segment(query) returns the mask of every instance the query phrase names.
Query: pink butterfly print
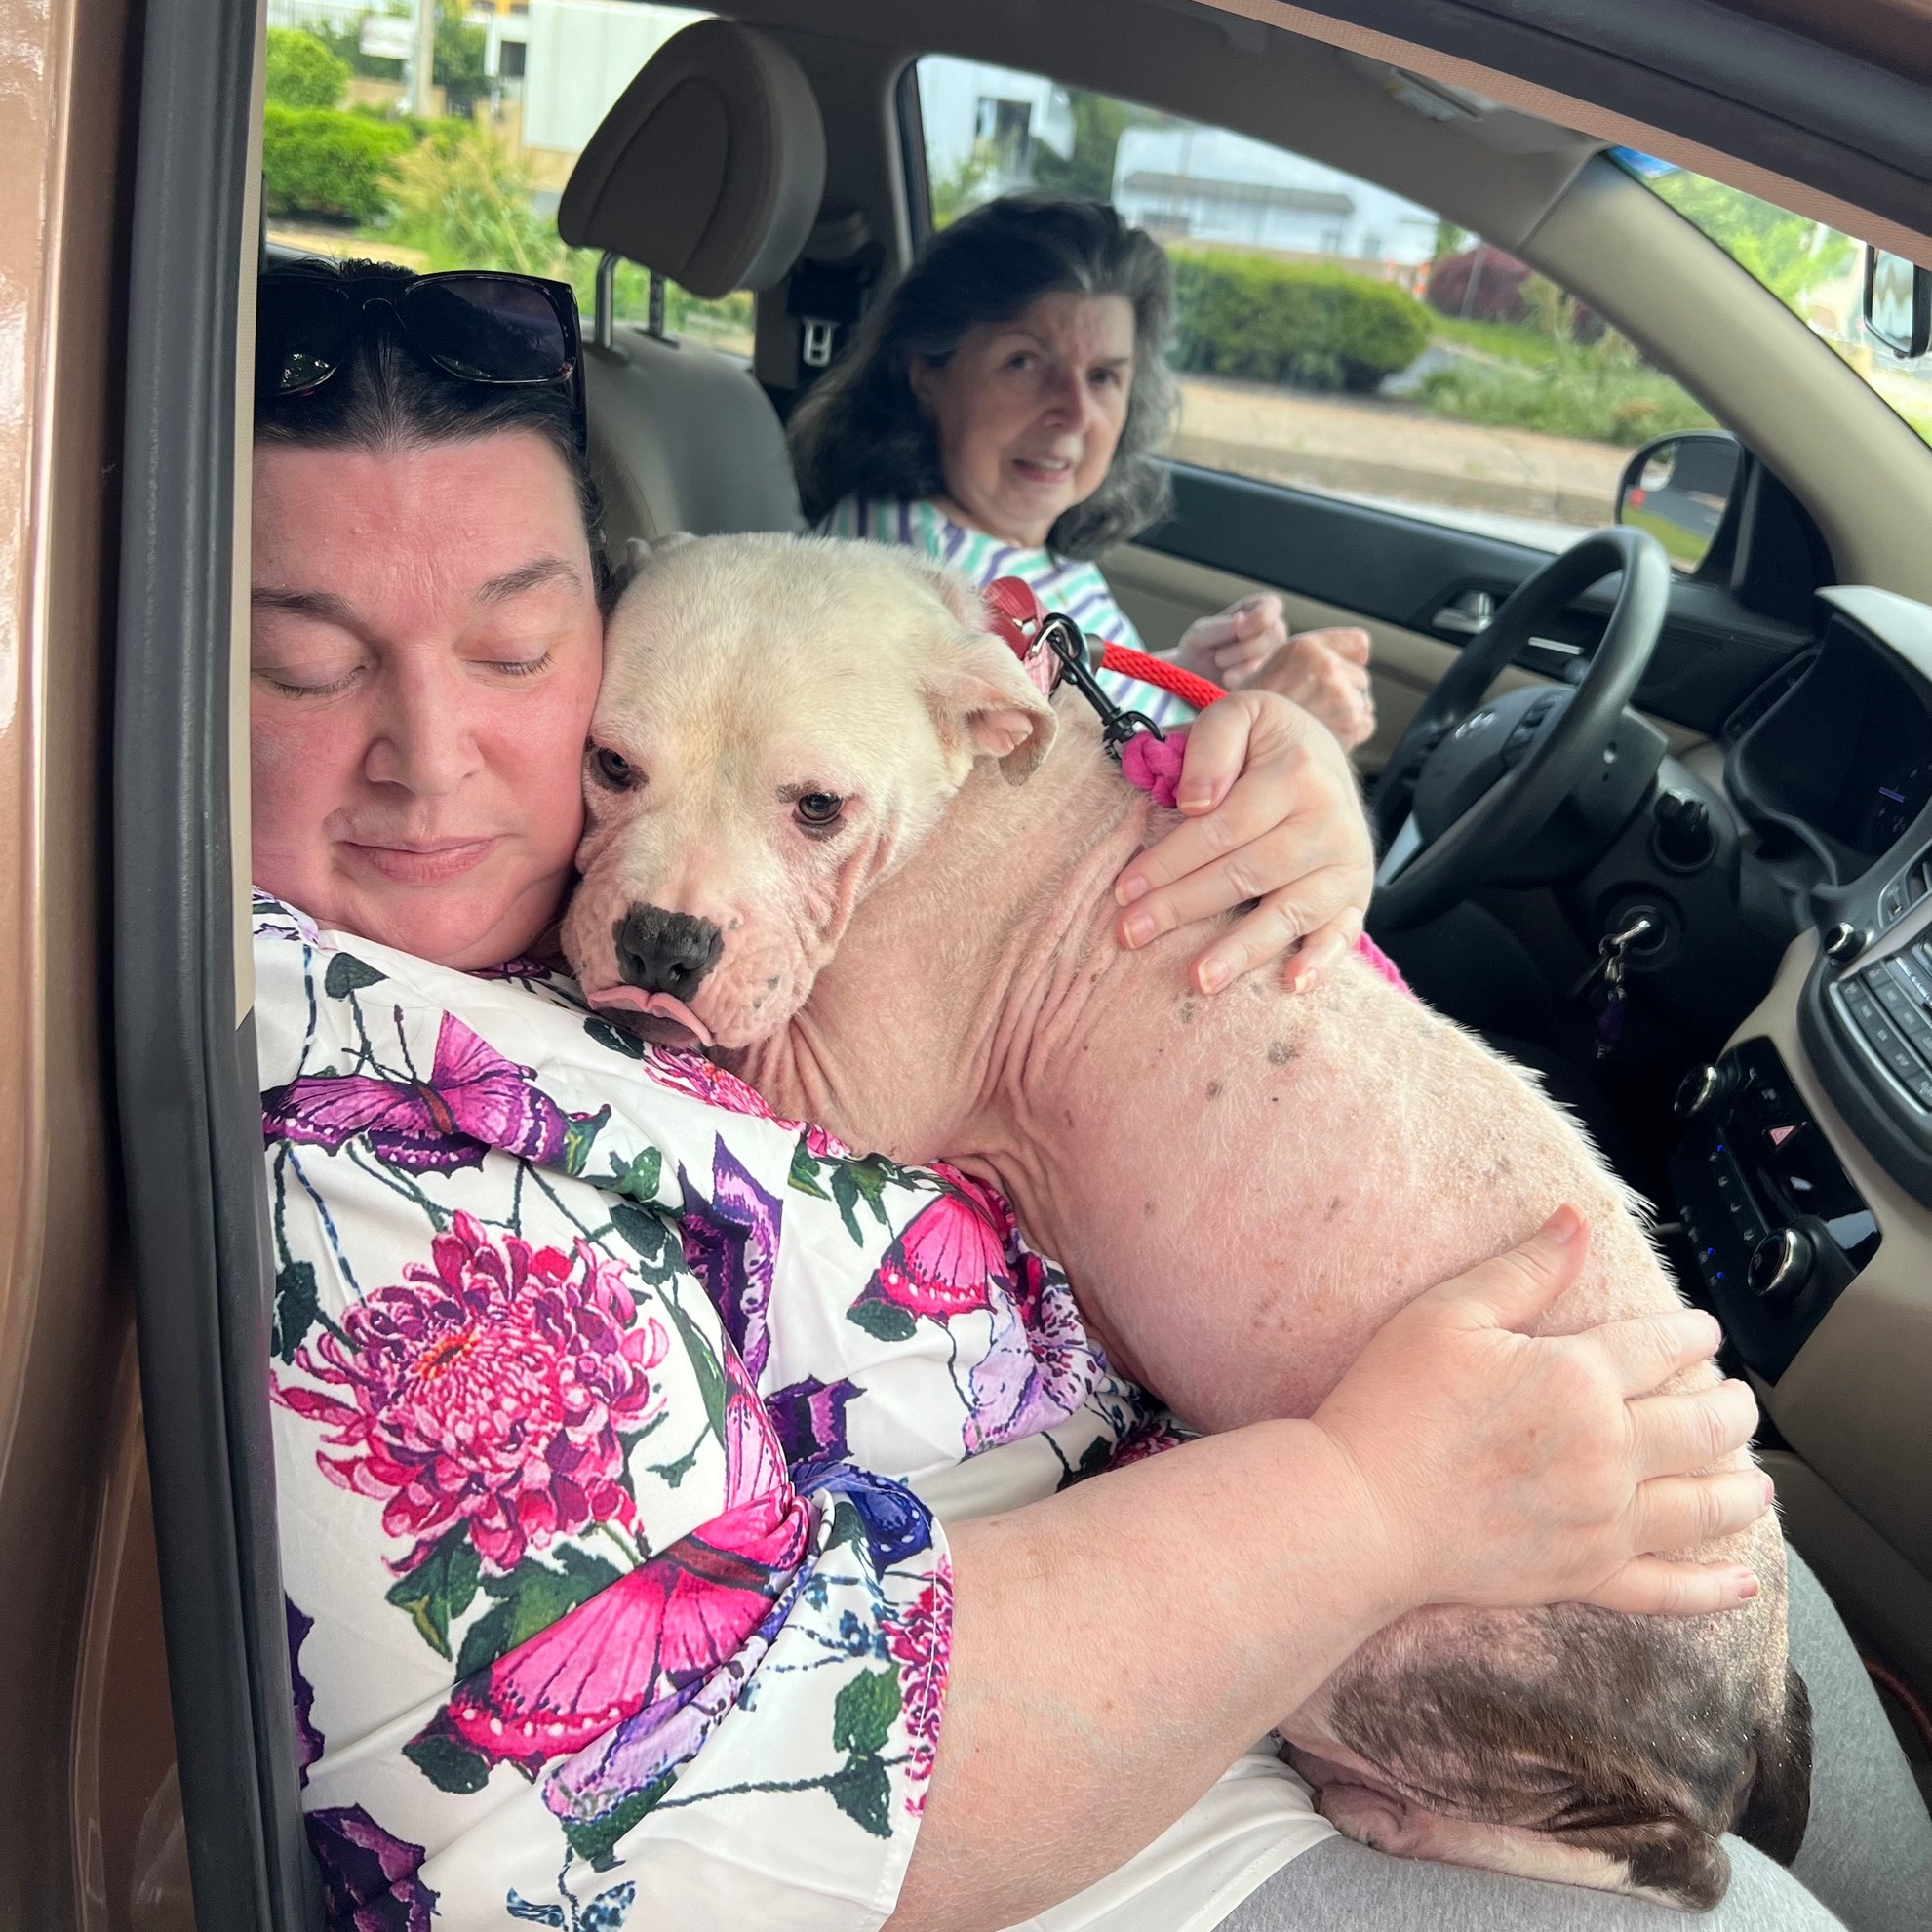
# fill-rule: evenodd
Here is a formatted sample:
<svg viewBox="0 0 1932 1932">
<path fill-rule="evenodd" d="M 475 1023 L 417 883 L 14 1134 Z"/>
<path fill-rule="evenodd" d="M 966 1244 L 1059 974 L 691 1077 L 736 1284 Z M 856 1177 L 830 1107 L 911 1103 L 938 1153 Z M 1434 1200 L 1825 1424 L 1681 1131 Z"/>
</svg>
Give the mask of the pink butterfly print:
<svg viewBox="0 0 1932 1932">
<path fill-rule="evenodd" d="M 1010 1285 L 1003 1239 L 988 1211 L 979 1200 L 950 1185 L 918 1212 L 889 1246 L 862 1299 L 883 1298 L 912 1313 L 941 1320 L 987 1307 L 992 1284 Z"/>
<path fill-rule="evenodd" d="M 444 1727 L 492 1762 L 513 1761 L 533 1775 L 543 1762 L 577 1751 L 655 1703 L 682 1697 L 740 1651 L 789 1583 L 809 1547 L 811 1509 L 792 1491 L 775 1438 L 732 1351 L 726 1350 L 726 1508 L 719 1516 L 624 1576 L 456 1689 L 433 1729 Z"/>
<path fill-rule="evenodd" d="M 545 1164 L 555 1163 L 565 1148 L 570 1121 L 532 1083 L 532 1071 L 510 1063 L 453 1014 L 444 1014 L 429 1080 L 400 1081 L 359 1075 L 304 1077 L 263 1094 L 263 1135 L 334 1150 L 361 1135 L 380 1160 L 406 1171 L 448 1170 L 480 1165 L 485 1150 L 493 1148 Z"/>
</svg>

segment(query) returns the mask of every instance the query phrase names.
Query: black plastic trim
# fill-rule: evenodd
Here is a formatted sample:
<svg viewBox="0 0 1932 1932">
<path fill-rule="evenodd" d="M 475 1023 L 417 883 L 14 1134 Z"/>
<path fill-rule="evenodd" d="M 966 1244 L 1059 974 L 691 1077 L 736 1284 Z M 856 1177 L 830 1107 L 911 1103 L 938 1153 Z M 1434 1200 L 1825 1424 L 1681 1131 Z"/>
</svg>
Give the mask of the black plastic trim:
<svg viewBox="0 0 1932 1932">
<path fill-rule="evenodd" d="M 245 218 L 256 12 L 249 0 L 148 0 L 142 52 L 128 336 L 125 465 L 113 755 L 113 987 L 122 1155 L 128 1185 L 143 1400 L 178 1766 L 197 1919 L 206 1932 L 290 1932 L 321 1920 L 300 1824 L 290 1669 L 277 1545 L 268 1399 L 269 1298 L 253 1020 L 237 1027 L 232 935 L 228 708 L 238 274 L 256 248 Z"/>
<path fill-rule="evenodd" d="M 1167 463 L 1174 500 L 1169 516 L 1134 540 L 1144 547 L 1272 584 L 1427 635 L 1459 649 L 1464 639 L 1434 629 L 1436 613 L 1468 590 L 1486 590 L 1500 603 L 1552 560 L 1549 552 L 1434 522 L 1427 515 L 1366 505 L 1328 493 L 1181 462 Z M 1667 629 L 1634 702 L 1695 730 L 1713 731 L 1791 655 L 1812 643 L 1812 631 L 1747 609 L 1731 586 L 1692 576 L 1674 581 Z M 1587 651 L 1594 649 L 1615 599 L 1614 577 L 1583 594 L 1543 631 Z M 1546 673 L 1553 668 L 1531 646 L 1518 656 L 1519 665 Z"/>
<path fill-rule="evenodd" d="M 917 256 L 932 232 L 929 176 L 926 160 L 923 115 L 918 85 L 917 60 L 907 60 L 893 85 L 894 117 L 898 138 L 900 167 L 913 255 Z"/>
</svg>

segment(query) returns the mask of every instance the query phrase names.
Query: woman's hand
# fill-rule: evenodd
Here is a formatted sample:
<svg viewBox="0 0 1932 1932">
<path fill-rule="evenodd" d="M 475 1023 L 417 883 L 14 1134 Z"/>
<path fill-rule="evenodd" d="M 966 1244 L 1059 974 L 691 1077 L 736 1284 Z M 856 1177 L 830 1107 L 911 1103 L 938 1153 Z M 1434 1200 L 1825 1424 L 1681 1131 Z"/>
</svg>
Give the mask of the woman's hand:
<svg viewBox="0 0 1932 1932">
<path fill-rule="evenodd" d="M 1588 1249 L 1588 1228 L 1568 1205 L 1522 1244 L 1429 1291 L 1393 1318 L 1372 1339 L 1313 1418 L 1359 1472 L 1365 1548 L 1388 1560 L 1401 1601 L 1520 1606 L 1578 1599 L 1619 1611 L 1702 1613 L 1739 1606 L 1758 1588 L 1751 1569 L 1734 1561 L 1706 1564 L 1651 1553 L 1688 1550 L 1747 1526 L 1771 1501 L 1770 1479 L 1754 1467 L 1704 1472 L 1746 1444 L 1756 1422 L 1756 1403 L 1743 1382 L 1714 1383 L 1688 1394 L 1654 1394 L 1672 1376 L 1708 1359 L 1721 1337 L 1713 1318 L 1695 1310 L 1613 1322 L 1570 1336 L 1536 1338 L 1527 1332 L 1578 1276 Z"/>
<path fill-rule="evenodd" d="M 1306 990 L 1360 938 L 1373 882 L 1373 849 L 1352 769 L 1335 738 L 1299 708 L 1272 693 L 1244 690 L 1208 706 L 1191 727 L 1175 803 L 1190 819 L 1137 856 L 1117 881 L 1116 897 L 1126 910 L 1117 928 L 1121 945 L 1133 949 L 1183 925 L 1211 919 L 1253 902 L 1247 915 L 1214 937 L 1194 962 L 1194 983 L 1203 994 L 1216 992 L 1242 974 L 1288 955 L 1287 976 L 1295 991 Z"/>
<path fill-rule="evenodd" d="M 1245 677 L 1240 688 L 1271 690 L 1302 706 L 1330 730 L 1345 750 L 1353 750 L 1374 734 L 1376 718 L 1368 668 L 1372 647 L 1368 632 L 1356 627 L 1338 627 L 1300 633 Z"/>
<path fill-rule="evenodd" d="M 1232 690 L 1250 688 L 1271 690 L 1307 710 L 1331 731 L 1345 750 L 1352 750 L 1374 734 L 1375 715 L 1367 669 L 1372 646 L 1367 631 L 1354 627 L 1324 628 L 1289 636 L 1280 596 L 1260 592 L 1240 600 L 1215 615 L 1199 619 L 1184 633 L 1174 656 L 1182 666 Z"/>
<path fill-rule="evenodd" d="M 1173 655 L 1183 667 L 1231 690 L 1245 683 L 1265 662 L 1288 645 L 1289 639 L 1281 597 L 1260 592 L 1237 601 L 1219 613 L 1196 620 L 1184 633 Z"/>
</svg>

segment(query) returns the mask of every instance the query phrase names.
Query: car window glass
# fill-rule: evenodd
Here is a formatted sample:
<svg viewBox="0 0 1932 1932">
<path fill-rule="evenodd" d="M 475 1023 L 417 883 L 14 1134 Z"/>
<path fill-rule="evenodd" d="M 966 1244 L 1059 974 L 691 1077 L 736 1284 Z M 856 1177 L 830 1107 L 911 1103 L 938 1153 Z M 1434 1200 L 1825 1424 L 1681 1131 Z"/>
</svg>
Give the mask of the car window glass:
<svg viewBox="0 0 1932 1932">
<path fill-rule="evenodd" d="M 415 88 L 414 8 L 370 7 L 365 0 L 269 0 L 263 179 L 268 240 L 307 252 L 393 260 L 422 269 L 490 268 L 558 276 L 572 282 L 586 319 L 593 311 L 597 254 L 563 247 L 554 215 L 575 160 L 611 104 L 662 43 L 704 13 L 616 0 L 539 0 L 500 11 L 440 0 L 434 25 L 433 82 Z M 669 284 L 665 315 L 669 330 L 747 357 L 752 347 L 752 299 L 743 294 L 707 303 Z M 625 262 L 614 276 L 615 315 L 641 321 L 647 313 L 649 278 L 643 268 Z"/>
<path fill-rule="evenodd" d="M 1926 441 L 1932 444 L 1932 354 L 1909 360 L 1898 357 L 1867 332 L 1862 317 L 1863 247 L 1852 238 L 1812 219 L 1673 164 L 1625 148 L 1614 157 L 1802 318 Z"/>
<path fill-rule="evenodd" d="M 1715 426 L 1700 405 L 1598 317 L 1522 263 L 1398 194 L 1285 149 L 1022 72 L 930 56 L 916 66 L 933 223 L 941 226 L 980 201 L 1024 185 L 1109 201 L 1163 244 L 1175 267 L 1178 311 L 1171 353 L 1181 377 L 1181 414 L 1169 452 L 1186 461 L 1363 501 L 1554 550 L 1612 520 L 1619 479 L 1633 448 L 1669 431 Z"/>
</svg>

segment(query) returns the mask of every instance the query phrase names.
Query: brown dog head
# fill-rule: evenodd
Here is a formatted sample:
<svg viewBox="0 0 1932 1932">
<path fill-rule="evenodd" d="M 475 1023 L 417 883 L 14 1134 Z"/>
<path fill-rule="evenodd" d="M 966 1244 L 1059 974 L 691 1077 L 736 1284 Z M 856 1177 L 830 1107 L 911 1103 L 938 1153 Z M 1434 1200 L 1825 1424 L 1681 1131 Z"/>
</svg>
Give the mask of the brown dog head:
<svg viewBox="0 0 1932 1932">
<path fill-rule="evenodd" d="M 909 856 L 979 760 L 995 758 L 1015 781 L 1036 767 L 1054 737 L 1054 716 L 1006 647 L 986 629 L 976 591 L 963 579 L 896 549 L 808 538 L 744 536 L 675 540 L 649 553 L 607 625 L 605 672 L 585 761 L 586 833 L 577 857 L 582 880 L 564 922 L 563 944 L 593 1005 L 625 1007 L 705 1041 L 739 1047 L 777 1031 L 804 1004 L 867 888 Z"/>
</svg>

